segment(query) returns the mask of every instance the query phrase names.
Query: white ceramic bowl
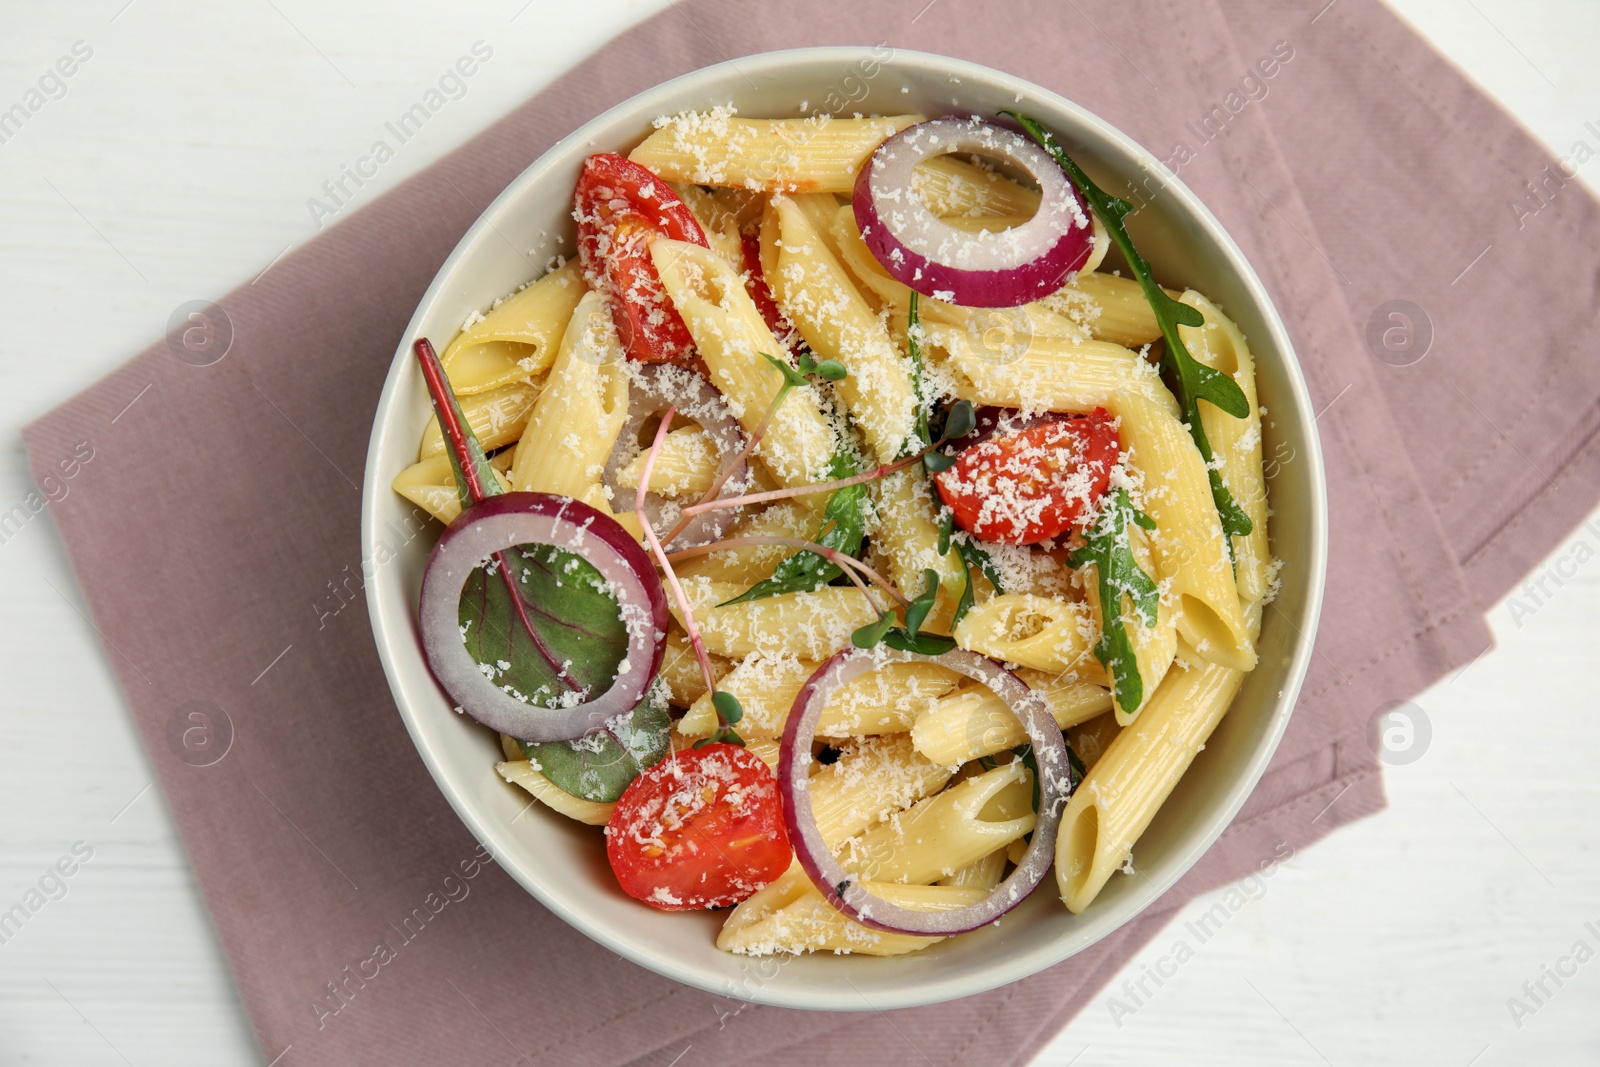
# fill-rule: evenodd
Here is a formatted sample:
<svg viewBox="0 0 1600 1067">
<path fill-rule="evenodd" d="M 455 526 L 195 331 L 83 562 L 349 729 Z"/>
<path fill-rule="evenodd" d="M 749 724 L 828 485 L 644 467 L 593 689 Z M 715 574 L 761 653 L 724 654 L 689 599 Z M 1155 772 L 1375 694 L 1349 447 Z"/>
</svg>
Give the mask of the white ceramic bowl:
<svg viewBox="0 0 1600 1067">
<path fill-rule="evenodd" d="M 386 523 L 404 521 L 412 508 L 389 488 L 392 477 L 412 462 L 430 407 L 409 343 L 426 334 L 442 349 L 468 315 L 528 280 L 531 266 L 519 249 L 572 253 L 571 193 L 583 159 L 593 151 L 631 149 L 659 115 L 731 103 L 748 116 L 795 116 L 800 101 L 843 101 L 839 110 L 875 113 L 1024 110 L 1051 128 L 1091 175 L 1113 193 L 1146 170 L 1162 174 L 1168 188 L 1132 219 L 1133 235 L 1161 281 L 1195 286 L 1220 304 L 1246 332 L 1255 353 L 1260 397 L 1272 413 L 1265 454 L 1296 456 L 1271 478 L 1273 551 L 1284 560 L 1281 593 L 1262 626 L 1259 667 L 1249 676 L 1232 709 L 1136 847 L 1140 877 L 1115 877 L 1083 916 L 1066 912 L 1051 879 L 999 924 L 900 958 L 819 955 L 773 960 L 728 956 L 712 944 L 725 913 L 662 913 L 626 898 L 609 871 L 600 834 L 537 806 L 517 819 L 529 799 L 492 770 L 501 755 L 494 734 L 453 712 L 422 661 L 417 630 L 418 591 L 432 536 L 415 538 L 365 586 L 375 638 L 398 708 L 427 766 L 456 812 L 512 876 L 555 913 L 609 949 L 668 977 L 727 997 L 800 1009 L 857 1010 L 921 1005 L 969 995 L 1026 977 L 1079 952 L 1136 916 L 1193 865 L 1228 825 L 1265 769 L 1289 719 L 1307 667 L 1323 591 L 1326 544 L 1325 486 L 1309 398 L 1283 325 L 1256 274 L 1210 212 L 1148 152 L 1098 118 L 1057 95 L 997 70 L 930 54 L 863 48 L 817 48 L 763 54 L 695 71 L 640 94 L 581 126 L 527 168 L 470 229 L 439 272 L 407 329 L 378 404 L 364 478 L 363 558 L 376 560 Z"/>
</svg>

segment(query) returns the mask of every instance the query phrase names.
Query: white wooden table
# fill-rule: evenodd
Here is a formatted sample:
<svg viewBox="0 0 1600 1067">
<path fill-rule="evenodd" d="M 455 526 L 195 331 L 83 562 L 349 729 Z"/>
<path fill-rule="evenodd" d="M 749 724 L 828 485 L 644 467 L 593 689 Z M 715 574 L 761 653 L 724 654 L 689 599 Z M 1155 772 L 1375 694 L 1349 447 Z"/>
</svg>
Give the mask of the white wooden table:
<svg viewBox="0 0 1600 1067">
<path fill-rule="evenodd" d="M 10 107 L 63 56 L 93 52 L 0 154 L 0 512 L 30 490 L 18 428 L 156 338 L 179 303 L 225 292 L 316 231 L 305 201 L 415 95 L 418 72 L 441 69 L 480 37 L 496 52 L 440 121 L 432 122 L 360 192 L 371 199 L 487 125 L 611 35 L 660 9 L 660 0 L 537 1 L 513 21 L 523 0 L 336 5 L 299 0 L 237 0 L 204 6 L 171 0 L 113 0 L 51 5 L 4 0 L 0 41 L 0 109 Z M 1039 1058 L 1044 1065 L 1600 1064 L 1600 964 L 1569 957 L 1578 940 L 1600 953 L 1600 787 L 1592 763 L 1600 745 L 1592 682 L 1600 641 L 1600 564 L 1587 564 L 1532 615 L 1494 612 L 1499 649 L 1418 699 L 1434 729 L 1424 757 L 1388 772 L 1392 809 L 1301 853 L 1130 1016 L 1115 1017 L 1110 998 L 1171 950 L 1178 928 L 1161 935 Z M 174 830 L 89 624 L 49 519 L 41 515 L 0 545 L 0 911 L 14 903 L 80 840 L 94 850 L 52 902 L 0 948 L 0 1063 L 223 1065 L 261 1062 Z M 1401 12 L 1562 155 L 1600 119 L 1600 5 L 1591 0 L 1399 0 Z M 1600 161 L 1580 168 L 1590 187 L 1600 186 Z M 1532 1009 L 1513 1019 L 1511 997 Z"/>
</svg>

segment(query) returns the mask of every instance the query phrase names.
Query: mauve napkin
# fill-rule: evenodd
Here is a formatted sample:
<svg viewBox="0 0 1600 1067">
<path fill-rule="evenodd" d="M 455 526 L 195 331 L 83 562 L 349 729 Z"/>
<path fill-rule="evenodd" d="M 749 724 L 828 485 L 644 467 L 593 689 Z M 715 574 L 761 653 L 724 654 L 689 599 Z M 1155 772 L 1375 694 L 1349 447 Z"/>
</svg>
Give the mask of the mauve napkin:
<svg viewBox="0 0 1600 1067">
<path fill-rule="evenodd" d="M 620 37 L 481 136 L 222 299 L 235 339 L 224 360 L 196 368 L 160 343 L 25 431 L 38 479 L 87 440 L 96 452 L 54 514 L 187 846 L 266 1057 L 286 1065 L 487 1062 L 622 1064 L 712 1063 L 1027 1061 L 1187 899 L 1383 806 L 1381 778 L 1364 730 L 1373 712 L 1426 686 L 1488 646 L 1480 613 L 1558 542 L 1600 497 L 1600 457 L 1593 446 L 1600 368 L 1577 357 L 1595 344 L 1596 204 L 1578 188 L 1560 188 L 1522 215 L 1507 205 L 1547 173 L 1548 155 L 1375 1 L 1210 3 L 923 0 L 789 4 L 688 0 Z M 1312 388 L 1329 472 L 1333 535 L 1328 594 L 1313 668 L 1281 750 L 1243 812 L 1201 863 L 1144 917 L 1051 971 L 987 994 L 927 1009 L 828 1015 L 753 1006 L 682 987 L 624 962 L 560 922 L 488 861 L 439 795 L 396 716 L 368 631 L 361 591 L 358 488 L 372 410 L 400 333 L 438 265 L 492 196 L 549 145 L 598 111 L 670 76 L 723 59 L 786 46 L 872 43 L 951 54 L 1011 71 L 1078 100 L 1171 162 L 1235 235 L 1279 302 Z"/>
</svg>

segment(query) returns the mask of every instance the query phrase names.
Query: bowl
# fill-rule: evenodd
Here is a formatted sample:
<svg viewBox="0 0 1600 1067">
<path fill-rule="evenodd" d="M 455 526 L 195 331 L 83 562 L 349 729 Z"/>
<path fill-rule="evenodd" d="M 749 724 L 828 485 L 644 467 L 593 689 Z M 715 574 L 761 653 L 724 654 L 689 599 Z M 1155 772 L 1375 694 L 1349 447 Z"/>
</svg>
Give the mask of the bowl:
<svg viewBox="0 0 1600 1067">
<path fill-rule="evenodd" d="M 419 652 L 418 593 L 432 537 L 414 538 L 375 571 L 365 588 L 375 640 L 400 714 L 433 778 L 458 815 L 505 869 L 545 906 L 606 948 L 662 975 L 719 995 L 794 1009 L 859 1010 L 918 1006 L 970 995 L 1027 977 L 1078 953 L 1133 919 L 1185 873 L 1222 833 L 1258 781 L 1286 727 L 1308 666 L 1323 590 L 1327 532 L 1324 476 L 1309 397 L 1287 334 L 1259 278 L 1213 215 L 1156 157 L 1102 120 L 1055 93 L 997 70 L 941 56 L 880 48 L 838 47 L 782 51 L 740 58 L 677 77 L 610 109 L 554 145 L 513 181 L 463 237 L 422 299 L 394 357 L 375 415 L 363 487 L 363 559 L 385 558 L 376 545 L 390 523 L 405 524 L 412 508 L 389 488 L 394 475 L 415 460 L 418 439 L 432 409 L 409 343 L 426 334 L 442 348 L 469 315 L 530 279 L 530 259 L 573 250 L 569 201 L 583 159 L 593 151 L 631 149 L 663 114 L 730 103 L 750 117 L 795 115 L 800 100 L 838 102 L 840 112 L 881 113 L 1024 110 L 1050 127 L 1096 181 L 1112 192 L 1150 171 L 1162 176 L 1166 189 L 1129 220 L 1135 240 L 1163 283 L 1198 287 L 1234 317 L 1253 345 L 1261 400 L 1272 412 L 1263 454 L 1298 458 L 1274 467 L 1272 547 L 1283 563 L 1280 593 L 1262 626 L 1258 662 L 1228 714 L 1137 845 L 1139 877 L 1115 877 L 1082 916 L 1068 913 L 1050 879 L 1000 923 L 900 958 L 833 955 L 751 959 L 723 953 L 713 943 L 725 913 L 662 913 L 624 896 L 609 870 L 600 834 L 536 805 L 519 819 L 530 798 L 498 777 L 499 744 L 493 732 L 452 711 Z"/>
</svg>

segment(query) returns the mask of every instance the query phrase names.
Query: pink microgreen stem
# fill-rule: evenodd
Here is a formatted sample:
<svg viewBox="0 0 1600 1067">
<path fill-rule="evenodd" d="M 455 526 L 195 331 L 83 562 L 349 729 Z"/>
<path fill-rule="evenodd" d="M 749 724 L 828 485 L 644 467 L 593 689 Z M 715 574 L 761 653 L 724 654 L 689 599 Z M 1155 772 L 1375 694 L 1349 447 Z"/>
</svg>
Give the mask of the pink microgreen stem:
<svg viewBox="0 0 1600 1067">
<path fill-rule="evenodd" d="M 683 513 L 686 517 L 717 509 L 762 504 L 807 495 L 829 492 L 881 478 L 907 468 L 921 461 L 924 455 L 941 442 L 890 463 L 881 465 L 864 473 L 832 481 L 705 501 L 684 508 Z"/>
<path fill-rule="evenodd" d="M 671 560 L 647 518 L 644 505 L 653 468 L 676 412 L 676 405 L 671 405 L 663 414 L 651 446 L 646 456 L 636 494 L 635 507 L 647 540 L 663 570 L 668 587 L 681 611 L 684 628 L 694 650 L 709 693 L 716 693 L 716 681 L 705 645 L 686 596 L 672 566 Z"/>
<path fill-rule="evenodd" d="M 702 495 L 696 506 L 714 499 L 741 463 L 748 462 L 757 446 L 768 430 L 780 405 L 792 388 L 786 381 L 774 396 L 765 414 L 753 432 L 749 434 L 739 452 L 722 469 L 714 481 Z M 689 524 L 693 516 L 685 509 L 679 520 L 663 539 L 663 543 L 671 543 Z"/>
</svg>

